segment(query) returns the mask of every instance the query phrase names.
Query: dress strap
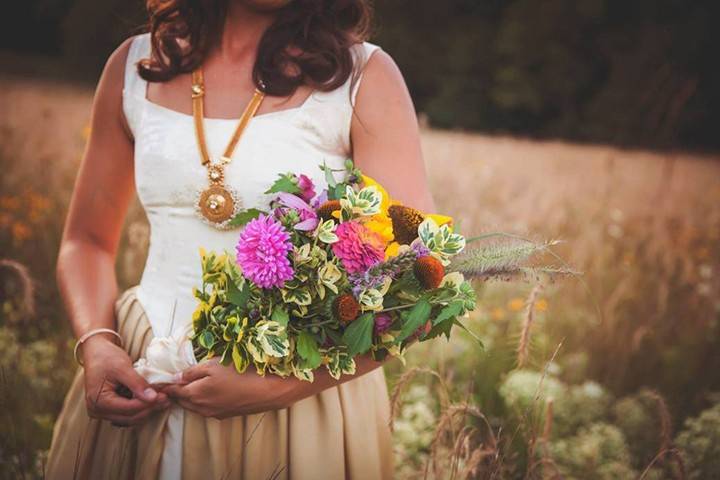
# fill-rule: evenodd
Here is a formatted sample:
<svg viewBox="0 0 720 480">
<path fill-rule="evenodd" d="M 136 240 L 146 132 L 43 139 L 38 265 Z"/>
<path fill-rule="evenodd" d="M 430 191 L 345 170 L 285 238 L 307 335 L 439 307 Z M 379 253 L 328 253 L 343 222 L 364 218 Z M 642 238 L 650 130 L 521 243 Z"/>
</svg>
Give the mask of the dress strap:
<svg viewBox="0 0 720 480">
<path fill-rule="evenodd" d="M 131 42 L 126 62 L 125 74 L 124 78 L 125 84 L 125 91 L 141 97 L 145 99 L 147 82 L 138 75 L 137 68 L 137 63 L 144 58 L 149 58 L 151 52 L 150 33 L 136 35 Z"/>
<path fill-rule="evenodd" d="M 147 81 L 140 77 L 137 70 L 137 63 L 141 60 L 150 56 L 151 50 L 150 33 L 134 36 L 131 42 L 126 60 L 124 76 L 123 99 L 123 110 L 129 127 L 134 136 L 136 136 L 136 131 L 139 126 L 144 108 L 144 104 L 146 97 Z"/>
<path fill-rule="evenodd" d="M 351 87 L 351 104 L 354 108 L 356 98 L 361 82 L 365 67 L 371 56 L 376 51 L 381 50 L 380 46 L 366 41 L 360 44 L 358 44 L 351 50 L 354 60 L 355 67 L 359 72 L 354 84 Z"/>
</svg>

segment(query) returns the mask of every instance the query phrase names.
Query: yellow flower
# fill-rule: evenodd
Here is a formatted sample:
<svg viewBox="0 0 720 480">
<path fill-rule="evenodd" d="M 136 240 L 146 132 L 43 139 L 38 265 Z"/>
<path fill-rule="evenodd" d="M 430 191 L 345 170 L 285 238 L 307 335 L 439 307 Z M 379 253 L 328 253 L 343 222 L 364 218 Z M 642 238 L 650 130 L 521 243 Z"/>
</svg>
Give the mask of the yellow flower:
<svg viewBox="0 0 720 480">
<path fill-rule="evenodd" d="M 491 318 L 496 321 L 501 320 L 505 317 L 505 311 L 503 308 L 499 307 L 495 307 L 491 310 L 490 314 Z"/>
<path fill-rule="evenodd" d="M 374 186 L 382 194 L 382 199 L 379 213 L 371 217 L 365 222 L 365 226 L 374 232 L 380 235 L 384 242 L 388 244 L 385 254 L 386 259 L 396 256 L 400 247 L 399 243 L 393 241 L 395 237 L 394 234 L 392 220 L 389 215 L 389 208 L 394 205 L 401 205 L 400 203 L 392 199 L 385 188 L 372 178 L 366 175 L 362 175 L 362 180 L 365 187 Z M 421 212 L 422 216 L 431 218 L 440 226 L 445 224 L 452 223 L 452 218 L 448 216 L 435 214 L 429 214 Z"/>
<path fill-rule="evenodd" d="M 367 228 L 376 233 L 382 238 L 383 242 L 387 244 L 391 242 L 394 238 L 391 219 L 387 216 L 382 214 L 377 214 L 369 218 L 364 224 Z"/>
<path fill-rule="evenodd" d="M 510 300 L 507 305 L 508 309 L 515 312 L 520 311 L 525 308 L 526 303 L 524 299 L 522 298 L 517 297 Z"/>
<path fill-rule="evenodd" d="M 450 224 L 453 222 L 453 218 L 449 216 L 438 214 L 430 214 L 426 213 L 425 216 L 430 218 L 434 220 L 437 224 L 439 226 L 441 226 L 445 224 Z"/>
<path fill-rule="evenodd" d="M 366 187 L 375 186 L 382 196 L 382 199 L 379 213 L 372 216 L 365 222 L 365 226 L 374 232 L 381 236 L 381 237 L 385 243 L 390 243 L 393 239 L 392 221 L 388 215 L 388 209 L 393 202 L 388 193 L 380 184 L 370 177 L 362 174 L 362 181 Z"/>
<path fill-rule="evenodd" d="M 381 201 L 380 211 L 386 214 L 388 209 L 392 202 L 392 201 L 387 191 L 380 184 L 370 177 L 363 175 L 361 177 L 365 187 L 375 186 L 377 190 L 381 193 L 382 197 L 382 203 Z"/>
<path fill-rule="evenodd" d="M 548 303 L 546 299 L 540 299 L 536 301 L 535 306 L 535 310 L 542 312 L 546 311 L 548 307 Z"/>
<path fill-rule="evenodd" d="M 385 259 L 387 260 L 393 257 L 398 255 L 400 246 L 400 244 L 396 242 L 391 242 L 386 249 L 385 254 Z"/>
</svg>

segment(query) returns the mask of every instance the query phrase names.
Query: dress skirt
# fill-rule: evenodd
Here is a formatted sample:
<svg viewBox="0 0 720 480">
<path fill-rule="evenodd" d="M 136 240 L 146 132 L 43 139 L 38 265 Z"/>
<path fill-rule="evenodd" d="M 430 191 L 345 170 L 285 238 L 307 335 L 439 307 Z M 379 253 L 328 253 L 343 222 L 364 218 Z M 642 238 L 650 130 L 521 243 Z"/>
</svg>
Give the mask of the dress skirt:
<svg viewBox="0 0 720 480">
<path fill-rule="evenodd" d="M 363 480 L 392 478 L 393 466 L 388 397 L 383 370 L 379 368 L 365 375 L 300 401 L 285 409 L 219 420 L 203 417 L 189 411 L 184 412 L 181 479 L 279 479 L 302 480 L 343 479 Z M 133 479 L 151 480 L 158 479 L 164 445 L 164 434 L 170 410 L 154 414 L 142 425 L 130 428 L 112 426 L 109 421 L 89 418 L 86 408 L 83 373 L 81 367 L 75 376 L 54 429 L 46 471 L 49 480 L 82 479 Z M 146 314 L 136 296 L 136 285 L 121 293 L 114 306 L 118 329 L 133 362 L 142 357 L 153 335 Z"/>
</svg>

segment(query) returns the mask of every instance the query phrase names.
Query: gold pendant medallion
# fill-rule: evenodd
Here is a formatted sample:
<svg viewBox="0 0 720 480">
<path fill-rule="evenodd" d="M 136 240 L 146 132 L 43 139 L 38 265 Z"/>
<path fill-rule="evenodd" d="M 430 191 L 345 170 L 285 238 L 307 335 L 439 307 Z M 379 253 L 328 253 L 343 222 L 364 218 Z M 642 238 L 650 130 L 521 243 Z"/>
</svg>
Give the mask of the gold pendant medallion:
<svg viewBox="0 0 720 480">
<path fill-rule="evenodd" d="M 199 191 L 196 200 L 196 210 L 200 217 L 208 224 L 219 229 L 228 229 L 232 227 L 228 224 L 236 214 L 240 212 L 241 202 L 236 192 L 232 189 L 223 184 L 224 177 L 222 167 L 217 165 L 213 165 L 208 168 L 208 174 L 211 183 L 206 189 Z"/>
<path fill-rule="evenodd" d="M 205 140 L 205 133 L 203 124 L 204 112 L 203 100 L 205 92 L 202 70 L 198 68 L 192 72 L 192 88 L 191 92 L 193 115 L 193 121 L 202 164 L 207 169 L 208 179 L 210 184 L 206 189 L 197 191 L 195 203 L 195 209 L 198 216 L 207 224 L 215 228 L 223 230 L 234 228 L 231 224 L 232 219 L 241 211 L 241 200 L 235 190 L 225 184 L 224 173 L 224 166 L 230 163 L 234 151 L 247 124 L 257 111 L 264 97 L 264 93 L 256 88 L 252 98 L 246 107 L 230 140 L 221 158 L 221 162 L 212 164 Z"/>
</svg>

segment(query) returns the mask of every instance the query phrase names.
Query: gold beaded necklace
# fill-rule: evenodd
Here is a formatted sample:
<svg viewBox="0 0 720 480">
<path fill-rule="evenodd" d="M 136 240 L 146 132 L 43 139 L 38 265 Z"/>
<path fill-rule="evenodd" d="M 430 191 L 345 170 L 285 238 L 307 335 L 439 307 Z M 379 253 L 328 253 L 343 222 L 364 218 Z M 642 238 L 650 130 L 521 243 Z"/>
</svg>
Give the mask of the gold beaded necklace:
<svg viewBox="0 0 720 480">
<path fill-rule="evenodd" d="M 192 72 L 192 107 L 196 137 L 201 157 L 201 164 L 207 168 L 209 184 L 207 188 L 198 192 L 196 202 L 196 210 L 201 219 L 213 227 L 223 230 L 231 228 L 230 222 L 241 210 L 241 203 L 240 198 L 235 190 L 225 184 L 224 167 L 230 163 L 234 151 L 244 130 L 257 111 L 264 98 L 264 93 L 256 88 L 252 97 L 242 114 L 232 137 L 218 163 L 212 163 L 207 148 L 204 127 L 204 105 L 205 85 L 202 70 L 199 68 Z"/>
</svg>

